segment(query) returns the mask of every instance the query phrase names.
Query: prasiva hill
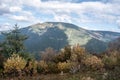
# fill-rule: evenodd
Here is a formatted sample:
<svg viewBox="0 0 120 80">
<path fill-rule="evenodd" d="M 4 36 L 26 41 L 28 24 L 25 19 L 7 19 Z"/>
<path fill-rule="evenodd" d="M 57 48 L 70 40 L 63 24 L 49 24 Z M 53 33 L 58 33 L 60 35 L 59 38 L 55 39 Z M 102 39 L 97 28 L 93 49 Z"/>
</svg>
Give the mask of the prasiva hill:
<svg viewBox="0 0 120 80">
<path fill-rule="evenodd" d="M 46 22 L 44 23 L 40 23 L 29 26 L 25 28 L 20 29 L 20 30 L 22 34 L 26 34 L 29 38 L 25 41 L 25 45 L 28 51 L 34 53 L 36 53 L 44 50 L 49 47 L 50 47 L 56 50 L 60 50 L 61 49 L 67 45 L 71 45 L 80 44 L 80 45 L 85 47 L 87 51 L 97 53 L 105 51 L 107 49 L 108 45 L 109 42 L 114 40 L 119 37 L 120 37 L 120 33 L 107 31 L 99 31 L 87 30 L 77 26 L 73 24 L 60 22 Z M 0 40 L 4 39 L 3 38 L 2 34 L 1 36 L 0 34 Z"/>
</svg>

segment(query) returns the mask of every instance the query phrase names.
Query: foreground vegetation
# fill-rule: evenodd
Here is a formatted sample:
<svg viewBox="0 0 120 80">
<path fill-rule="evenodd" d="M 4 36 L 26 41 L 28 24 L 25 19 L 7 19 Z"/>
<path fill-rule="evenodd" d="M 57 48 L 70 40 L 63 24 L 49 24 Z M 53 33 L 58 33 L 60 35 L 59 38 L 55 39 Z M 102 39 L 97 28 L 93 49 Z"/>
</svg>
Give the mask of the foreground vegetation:
<svg viewBox="0 0 120 80">
<path fill-rule="evenodd" d="M 86 48 L 80 46 L 79 44 L 72 46 L 67 46 L 58 52 L 51 48 L 48 48 L 44 51 L 40 52 L 39 60 L 37 60 L 33 57 L 27 52 L 25 51 L 24 42 L 28 37 L 25 35 L 21 34 L 18 28 L 17 29 L 17 25 L 15 25 L 15 30 L 12 31 L 8 33 L 4 33 L 5 37 L 5 41 L 1 42 L 0 49 L 0 80 L 11 80 L 9 79 L 16 80 L 60 80 L 119 80 L 120 78 L 120 46 L 119 42 L 120 44 L 120 39 L 118 39 L 114 42 L 110 43 L 108 50 L 106 50 L 106 52 L 99 54 L 91 54 L 84 49 Z"/>
</svg>

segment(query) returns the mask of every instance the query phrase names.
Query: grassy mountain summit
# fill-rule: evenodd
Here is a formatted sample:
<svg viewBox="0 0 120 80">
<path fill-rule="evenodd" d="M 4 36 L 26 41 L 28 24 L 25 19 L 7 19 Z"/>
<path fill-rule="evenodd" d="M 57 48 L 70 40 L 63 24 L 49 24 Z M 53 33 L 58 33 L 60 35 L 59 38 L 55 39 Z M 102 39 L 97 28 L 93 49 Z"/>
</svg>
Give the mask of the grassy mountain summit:
<svg viewBox="0 0 120 80">
<path fill-rule="evenodd" d="M 80 45 L 85 47 L 88 51 L 93 52 L 101 52 L 105 50 L 107 46 L 107 44 L 108 42 L 113 40 L 119 37 L 120 35 L 120 33 L 105 31 L 97 31 L 87 30 L 79 27 L 75 25 L 70 23 L 58 22 L 46 22 L 44 23 L 39 23 L 29 26 L 25 28 L 22 28 L 21 31 L 22 33 L 27 35 L 29 36 L 28 40 L 25 41 L 25 45 L 26 45 L 28 51 L 36 53 L 42 50 L 45 50 L 45 48 L 51 47 L 57 50 L 59 50 L 65 46 L 68 45 L 74 45 L 79 43 Z"/>
</svg>

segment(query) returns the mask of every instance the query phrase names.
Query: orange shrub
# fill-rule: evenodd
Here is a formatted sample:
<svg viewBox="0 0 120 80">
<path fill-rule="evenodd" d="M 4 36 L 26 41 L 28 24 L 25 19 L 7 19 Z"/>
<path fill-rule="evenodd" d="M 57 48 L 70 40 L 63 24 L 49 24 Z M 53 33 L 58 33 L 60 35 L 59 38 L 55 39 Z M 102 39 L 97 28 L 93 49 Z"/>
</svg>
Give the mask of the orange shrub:
<svg viewBox="0 0 120 80">
<path fill-rule="evenodd" d="M 82 61 L 84 65 L 85 64 L 86 67 L 91 69 L 94 70 L 100 69 L 103 68 L 104 64 L 103 65 L 102 60 L 95 56 L 88 56 L 90 57 L 87 57 Z"/>
</svg>

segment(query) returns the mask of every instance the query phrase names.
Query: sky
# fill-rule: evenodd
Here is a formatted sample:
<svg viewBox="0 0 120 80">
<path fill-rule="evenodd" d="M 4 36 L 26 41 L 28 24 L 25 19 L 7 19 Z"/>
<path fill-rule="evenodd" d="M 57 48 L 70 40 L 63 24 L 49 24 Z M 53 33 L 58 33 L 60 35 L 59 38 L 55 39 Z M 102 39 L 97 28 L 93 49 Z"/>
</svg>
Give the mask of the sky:
<svg viewBox="0 0 120 80">
<path fill-rule="evenodd" d="M 91 30 L 102 30 L 109 31 L 120 32 L 120 0 L 0 0 L 0 31 L 11 29 L 13 28 L 14 24 L 18 23 L 19 27 L 25 27 L 29 26 L 33 24 L 39 23 L 50 22 L 61 22 L 72 23 L 80 27 Z"/>
</svg>

